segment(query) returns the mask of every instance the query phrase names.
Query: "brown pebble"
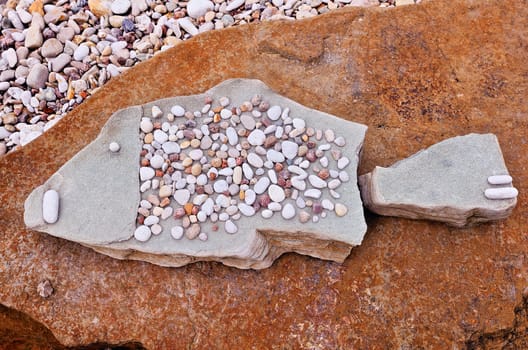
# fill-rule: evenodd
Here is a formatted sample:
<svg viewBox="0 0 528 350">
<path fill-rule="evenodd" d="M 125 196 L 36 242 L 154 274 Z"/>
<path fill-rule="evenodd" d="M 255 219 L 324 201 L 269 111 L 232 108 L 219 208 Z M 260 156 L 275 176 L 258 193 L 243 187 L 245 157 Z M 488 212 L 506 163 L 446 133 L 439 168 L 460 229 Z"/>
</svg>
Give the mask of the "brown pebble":
<svg viewBox="0 0 528 350">
<path fill-rule="evenodd" d="M 219 158 L 213 158 L 211 161 L 211 165 L 216 168 L 217 168 L 221 167 L 222 163 L 222 160 Z"/>
<path fill-rule="evenodd" d="M 142 159 L 141 160 L 141 166 L 145 167 L 149 166 L 150 163 L 148 159 L 144 158 Z"/>
<path fill-rule="evenodd" d="M 195 239 L 200 233 L 200 225 L 196 223 L 194 224 L 192 224 L 185 232 L 186 237 L 191 240 Z"/>
<path fill-rule="evenodd" d="M 212 172 L 210 172 L 209 174 L 209 178 L 212 182 L 213 181 L 216 179 L 217 175 L 216 173 Z"/>
<path fill-rule="evenodd" d="M 175 162 L 179 160 L 180 158 L 179 159 L 179 154 L 177 153 L 173 153 L 169 155 L 169 159 L 171 162 Z"/>
<path fill-rule="evenodd" d="M 316 147 L 316 143 L 314 141 L 310 141 L 306 143 L 306 146 L 309 148 L 307 149 L 312 149 Z"/>
<path fill-rule="evenodd" d="M 311 162 L 315 162 L 317 159 L 316 153 L 315 150 L 311 149 L 310 148 L 306 154 L 305 158 Z"/>
<path fill-rule="evenodd" d="M 204 104 L 211 104 L 213 101 L 212 97 L 210 96 L 206 96 L 204 99 Z"/>
<path fill-rule="evenodd" d="M 202 168 L 202 167 L 200 163 L 196 163 L 192 166 L 191 171 L 191 173 L 192 175 L 197 176 L 201 174 Z"/>
<path fill-rule="evenodd" d="M 145 149 L 142 149 L 140 153 L 140 156 L 143 157 L 149 152 Z"/>
<path fill-rule="evenodd" d="M 302 157 L 305 156 L 308 150 L 308 147 L 304 145 L 301 145 L 298 149 L 298 156 Z"/>
<path fill-rule="evenodd" d="M 257 201 L 261 207 L 267 208 L 269 204 L 271 201 L 270 196 L 266 193 L 260 196 L 259 196 Z"/>
<path fill-rule="evenodd" d="M 260 112 L 266 112 L 270 107 L 270 106 L 269 102 L 265 101 L 263 101 L 259 104 L 258 108 Z"/>
<path fill-rule="evenodd" d="M 323 209 L 322 204 L 318 202 L 314 202 L 312 206 L 312 210 L 313 214 L 317 215 L 322 213 Z"/>
<path fill-rule="evenodd" d="M 164 173 L 163 171 L 158 169 L 158 170 L 155 171 L 155 176 L 158 177 L 163 177 Z"/>
<path fill-rule="evenodd" d="M 142 225 L 144 223 L 145 217 L 143 215 L 139 214 L 137 217 L 136 221 L 138 225 Z"/>
<path fill-rule="evenodd" d="M 270 148 L 274 146 L 277 143 L 278 139 L 273 135 L 271 135 L 267 137 L 266 138 L 263 145 L 265 149 L 266 148 Z"/>
<path fill-rule="evenodd" d="M 196 194 L 204 194 L 205 190 L 204 192 L 204 186 L 202 185 L 196 185 L 195 190 Z"/>
<path fill-rule="evenodd" d="M 223 108 L 220 104 L 219 106 L 214 107 L 212 110 L 214 113 L 220 113 Z"/>
<path fill-rule="evenodd" d="M 219 227 L 217 224 L 213 224 L 211 227 L 211 230 L 215 232 L 218 231 Z"/>
<path fill-rule="evenodd" d="M 191 215 L 197 215 L 197 214 L 199 211 L 199 206 L 195 205 L 194 204 L 191 210 Z"/>
<path fill-rule="evenodd" d="M 274 168 L 275 171 L 278 172 L 282 171 L 284 169 L 284 165 L 281 163 L 275 163 Z"/>
</svg>

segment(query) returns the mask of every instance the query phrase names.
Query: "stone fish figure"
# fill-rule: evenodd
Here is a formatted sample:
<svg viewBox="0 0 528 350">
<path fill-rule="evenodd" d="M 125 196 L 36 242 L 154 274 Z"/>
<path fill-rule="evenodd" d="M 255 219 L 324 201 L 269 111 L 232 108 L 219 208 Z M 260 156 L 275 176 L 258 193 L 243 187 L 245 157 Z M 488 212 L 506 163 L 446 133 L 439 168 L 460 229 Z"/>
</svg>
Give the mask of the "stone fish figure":
<svg viewBox="0 0 528 350">
<path fill-rule="evenodd" d="M 196 261 L 219 261 L 230 266 L 259 269 L 269 267 L 283 252 L 293 252 L 341 262 L 348 256 L 353 246 L 360 245 L 367 229 L 358 185 L 357 166 L 367 127 L 310 109 L 276 94 L 258 80 L 234 79 L 226 81 L 203 94 L 170 98 L 118 111 L 108 121 L 97 138 L 30 194 L 25 204 L 25 222 L 28 227 L 80 243 L 97 251 L 117 258 L 142 260 L 165 266 L 180 266 Z M 368 208 L 379 214 L 431 219 L 459 226 L 503 218 L 510 214 L 516 203 L 517 191 L 513 188 L 495 135 L 472 134 L 442 142 L 388 168 L 377 168 L 359 179 L 363 199 Z M 488 182 L 483 174 L 493 175 Z"/>
</svg>

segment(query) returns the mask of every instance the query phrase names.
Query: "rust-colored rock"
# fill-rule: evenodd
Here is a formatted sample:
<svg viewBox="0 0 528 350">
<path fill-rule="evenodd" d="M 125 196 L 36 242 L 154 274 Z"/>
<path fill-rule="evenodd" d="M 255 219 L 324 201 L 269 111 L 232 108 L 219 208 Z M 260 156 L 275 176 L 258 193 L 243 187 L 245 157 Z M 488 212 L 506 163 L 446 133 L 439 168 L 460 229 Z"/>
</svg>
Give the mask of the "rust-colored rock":
<svg viewBox="0 0 528 350">
<path fill-rule="evenodd" d="M 140 341 L 146 348 L 224 348 L 243 347 L 266 348 L 463 348 L 467 345 L 478 346 L 487 335 L 507 338 L 517 332 L 515 307 L 520 304 L 528 276 L 526 153 L 528 70 L 526 63 L 528 8 L 522 1 L 430 1 L 394 9 L 349 9 L 295 23 L 274 22 L 203 34 L 153 58 L 111 82 L 55 126 L 47 135 L 0 159 L 0 303 L 23 312 L 48 327 L 62 344 L 75 345 L 103 341 L 111 343 Z M 168 96 L 198 93 L 234 76 L 261 79 L 274 90 L 304 105 L 368 125 L 360 173 L 367 173 L 377 165 L 387 166 L 448 137 L 471 133 L 495 133 L 500 141 L 503 155 L 520 194 L 516 208 L 507 220 L 462 230 L 431 222 L 367 216 L 369 230 L 362 244 L 342 265 L 296 255 L 286 255 L 264 271 L 241 271 L 213 263 L 199 263 L 182 268 L 163 268 L 146 263 L 113 260 L 79 245 L 26 230 L 23 224 L 23 204 L 26 196 L 97 135 L 107 118 L 117 109 Z M 37 286 L 44 278 L 50 280 L 55 292 L 46 300 L 38 295 Z"/>
</svg>

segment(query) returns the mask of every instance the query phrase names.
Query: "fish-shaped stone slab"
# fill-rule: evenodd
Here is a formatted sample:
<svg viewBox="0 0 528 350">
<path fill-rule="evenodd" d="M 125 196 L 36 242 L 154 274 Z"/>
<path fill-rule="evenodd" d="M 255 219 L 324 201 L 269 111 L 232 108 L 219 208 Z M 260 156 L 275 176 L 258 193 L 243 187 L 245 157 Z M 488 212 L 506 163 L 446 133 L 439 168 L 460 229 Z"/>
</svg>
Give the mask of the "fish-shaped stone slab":
<svg viewBox="0 0 528 350">
<path fill-rule="evenodd" d="M 219 261 L 230 266 L 259 269 L 269 267 L 277 257 L 288 251 L 341 262 L 349 255 L 352 247 L 361 244 L 366 228 L 357 181 L 357 164 L 367 127 L 307 108 L 275 93 L 259 80 L 233 79 L 224 82 L 203 94 L 170 98 L 121 110 L 112 115 L 96 139 L 70 160 L 43 184 L 32 192 L 25 202 L 25 223 L 30 228 L 76 242 L 116 258 L 141 260 L 164 266 L 180 266 L 197 261 Z"/>
<path fill-rule="evenodd" d="M 362 197 L 366 207 L 377 214 L 415 219 L 425 219 L 444 222 L 457 227 L 463 227 L 478 223 L 502 219 L 510 215 L 516 204 L 518 191 L 512 185 L 512 180 L 505 163 L 497 137 L 492 134 L 469 134 L 448 139 L 433 145 L 387 168 L 377 167 L 370 173 L 360 176 L 359 180 Z"/>
</svg>

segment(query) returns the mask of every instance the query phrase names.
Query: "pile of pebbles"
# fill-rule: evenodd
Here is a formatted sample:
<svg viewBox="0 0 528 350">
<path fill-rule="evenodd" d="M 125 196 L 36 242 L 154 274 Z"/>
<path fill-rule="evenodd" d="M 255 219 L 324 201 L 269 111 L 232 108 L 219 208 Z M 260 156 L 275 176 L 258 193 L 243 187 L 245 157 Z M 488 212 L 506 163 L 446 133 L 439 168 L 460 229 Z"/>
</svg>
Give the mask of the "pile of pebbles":
<svg viewBox="0 0 528 350">
<path fill-rule="evenodd" d="M 140 132 L 142 144 L 139 173 L 141 198 L 138 210 L 135 238 L 139 241 L 146 241 L 153 235 L 163 234 L 162 222 L 172 217 L 180 223 L 169 230 L 174 239 L 207 240 L 210 232 L 205 232 L 203 223 L 211 223 L 211 231 L 223 230 L 226 234 L 235 234 L 238 230 L 237 219 L 259 215 L 266 219 L 272 219 L 275 214 L 286 220 L 297 218 L 300 223 L 316 223 L 328 217 L 344 217 L 348 211 L 347 206 L 341 203 L 340 185 L 351 178 L 347 171 L 350 160 L 342 152 L 347 140 L 331 129 L 321 130 L 312 128 L 299 116 L 290 116 L 290 109 L 286 106 L 272 105 L 258 94 L 238 106 L 232 105 L 229 97 L 220 97 L 218 101 L 206 96 L 203 107 L 199 110 L 187 110 L 185 106 L 173 105 L 168 112 L 155 105 L 140 121 Z M 120 149 L 114 145 L 112 151 L 116 152 Z"/>
<path fill-rule="evenodd" d="M 55 2 L 50 0 L 8 0 L 0 4 L 0 95 L 2 99 L 0 110 L 0 155 L 30 142 L 40 135 L 74 107 L 82 102 L 113 77 L 140 62 L 148 59 L 156 53 L 202 32 L 258 21 L 282 19 L 292 20 L 312 17 L 345 6 L 390 6 L 409 3 L 415 0 L 299 0 L 192 0 L 188 1 L 134 0 L 60 0 Z"/>
</svg>

